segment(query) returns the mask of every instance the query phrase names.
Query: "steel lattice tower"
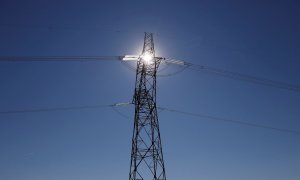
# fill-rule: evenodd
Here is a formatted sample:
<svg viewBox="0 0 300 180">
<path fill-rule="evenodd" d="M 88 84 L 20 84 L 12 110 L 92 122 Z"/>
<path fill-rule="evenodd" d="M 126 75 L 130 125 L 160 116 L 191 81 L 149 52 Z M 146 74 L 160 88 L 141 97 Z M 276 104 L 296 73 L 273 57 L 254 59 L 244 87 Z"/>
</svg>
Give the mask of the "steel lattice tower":
<svg viewBox="0 0 300 180">
<path fill-rule="evenodd" d="M 159 126 L 156 104 L 156 75 L 161 59 L 155 56 L 153 37 L 152 33 L 145 33 L 143 50 L 142 54 L 137 62 L 136 77 L 135 89 L 133 101 L 135 105 L 134 127 L 132 141 L 131 160 L 130 167 L 129 180 L 166 180 L 165 170 L 162 149 Z"/>
</svg>

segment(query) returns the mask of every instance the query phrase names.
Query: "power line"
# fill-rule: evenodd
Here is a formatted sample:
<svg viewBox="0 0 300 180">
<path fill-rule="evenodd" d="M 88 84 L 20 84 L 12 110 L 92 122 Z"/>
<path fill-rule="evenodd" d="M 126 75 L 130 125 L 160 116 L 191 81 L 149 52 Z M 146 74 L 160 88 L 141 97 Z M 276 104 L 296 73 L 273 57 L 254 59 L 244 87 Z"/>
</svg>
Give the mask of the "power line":
<svg viewBox="0 0 300 180">
<path fill-rule="evenodd" d="M 128 116 L 125 115 L 116 109 L 115 107 L 122 107 L 127 106 L 133 104 L 130 102 L 126 102 L 124 103 L 118 103 L 107 105 L 90 105 L 78 106 L 60 107 L 46 108 L 28 109 L 16 110 L 0 111 L 0 114 L 9 114 L 30 113 L 45 112 L 66 111 L 79 110 L 88 109 L 107 108 L 111 108 L 117 113 L 128 120 Z M 223 118 L 204 114 L 187 112 L 185 111 L 177 110 L 164 107 L 158 107 L 158 110 L 166 111 L 176 113 L 182 114 L 195 117 L 208 119 L 217 121 L 221 121 L 229 123 L 242 125 L 252 127 L 260 128 L 278 131 L 283 132 L 296 134 L 300 134 L 300 131 L 293 130 L 281 128 L 273 127 L 259 124 L 242 121 Z"/>
<path fill-rule="evenodd" d="M 130 104 L 128 103 L 115 103 L 117 104 L 105 105 L 92 105 L 76 106 L 60 107 L 46 108 L 28 109 L 16 110 L 0 111 L 0 114 L 9 114 L 26 113 L 45 112 L 63 111 L 79 110 L 86 109 L 95 109 L 100 108 L 115 107 L 124 106 Z"/>
<path fill-rule="evenodd" d="M 204 72 L 212 74 L 229 78 L 242 81 L 249 82 L 262 85 L 289 90 L 293 91 L 300 92 L 300 85 L 297 85 L 279 81 L 272 80 L 264 78 L 254 76 L 236 72 L 226 70 L 203 65 L 199 65 L 191 63 L 186 61 L 170 59 L 165 59 L 166 63 L 170 64 L 174 64 L 187 67 L 187 69 L 193 70 L 195 71 Z"/>
<path fill-rule="evenodd" d="M 171 59 L 164 59 L 167 65 L 174 64 L 186 67 L 176 72 L 165 75 L 158 75 L 161 76 L 171 76 L 182 72 L 187 69 L 204 72 L 221 76 L 233 79 L 238 80 L 249 82 L 262 85 L 278 88 L 299 92 L 300 92 L 300 85 L 297 85 L 284 82 L 276 81 L 268 79 L 258 77 L 245 74 L 229 71 L 222 69 L 212 67 L 203 65 L 199 65 L 184 61 Z M 54 61 L 62 62 L 69 61 L 77 61 L 81 62 L 94 61 L 121 61 L 125 56 L 0 56 L 0 61 L 15 62 L 21 62 L 42 61 L 40 62 L 47 61 L 51 62 Z"/>
<path fill-rule="evenodd" d="M 300 86 L 298 85 L 291 84 L 284 82 L 276 81 L 268 79 L 258 77 L 244 74 L 230 71 L 225 70 L 207 66 L 189 65 L 189 68 L 193 70 L 200 71 L 204 71 L 210 73 L 211 73 L 229 78 L 234 79 L 245 81 L 258 84 L 279 88 L 295 91 L 300 91 Z"/>
<path fill-rule="evenodd" d="M 157 74 L 158 72 L 157 77 L 166 77 L 173 76 L 182 72 L 188 68 L 188 66 L 182 66 L 181 69 L 177 70 L 178 71 L 163 74 L 162 72 L 166 71 L 167 68 L 171 66 L 170 65 L 169 63 L 165 63 L 166 67 L 163 68 L 158 70 L 157 72 Z M 130 63 L 129 65 L 127 61 L 122 61 L 122 64 L 128 69 L 133 72 L 136 72 L 136 67 L 130 65 Z"/>
<path fill-rule="evenodd" d="M 237 120 L 227 119 L 225 118 L 208 115 L 197 113 L 193 113 L 179 110 L 171 109 L 163 107 L 159 107 L 159 109 L 170 112 L 182 114 L 190 116 L 194 116 L 195 117 L 208 119 L 212 120 L 221 121 L 229 123 L 237 124 L 247 126 L 253 127 L 266 129 L 278 131 L 283 132 L 296 134 L 300 135 L 300 131 L 287 129 L 274 127 L 264 125 L 253 123 Z"/>
<path fill-rule="evenodd" d="M 125 66 L 123 67 L 125 67 L 129 70 L 133 72 L 136 72 L 136 68 L 134 67 L 129 64 L 128 65 L 128 61 L 120 61 L 123 63 L 121 64 Z"/>
<path fill-rule="evenodd" d="M 82 61 L 80 62 L 89 61 L 98 61 L 117 60 L 122 60 L 124 56 L 0 56 L 0 61 L 17 62 L 39 61 Z"/>
<path fill-rule="evenodd" d="M 126 119 L 132 119 L 120 111 L 114 106 L 112 108 L 117 114 Z"/>
<path fill-rule="evenodd" d="M 176 75 L 183 72 L 184 71 L 189 67 L 187 66 L 182 66 L 181 69 L 178 70 L 173 72 L 165 73 L 166 74 L 160 73 L 166 71 L 169 66 L 170 68 L 170 64 L 169 63 L 165 63 L 166 65 L 166 67 L 159 70 L 157 76 L 160 77 L 167 77 Z"/>
</svg>

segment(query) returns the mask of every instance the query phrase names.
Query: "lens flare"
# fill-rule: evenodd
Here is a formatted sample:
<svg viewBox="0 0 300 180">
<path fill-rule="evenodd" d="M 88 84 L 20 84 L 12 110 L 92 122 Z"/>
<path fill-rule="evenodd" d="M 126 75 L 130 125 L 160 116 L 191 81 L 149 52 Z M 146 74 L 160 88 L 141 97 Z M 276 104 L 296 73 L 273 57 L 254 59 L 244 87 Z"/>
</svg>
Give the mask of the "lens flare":
<svg viewBox="0 0 300 180">
<path fill-rule="evenodd" d="M 154 58 L 152 54 L 145 52 L 147 53 L 144 53 L 141 57 L 144 63 L 148 65 L 152 63 Z"/>
</svg>

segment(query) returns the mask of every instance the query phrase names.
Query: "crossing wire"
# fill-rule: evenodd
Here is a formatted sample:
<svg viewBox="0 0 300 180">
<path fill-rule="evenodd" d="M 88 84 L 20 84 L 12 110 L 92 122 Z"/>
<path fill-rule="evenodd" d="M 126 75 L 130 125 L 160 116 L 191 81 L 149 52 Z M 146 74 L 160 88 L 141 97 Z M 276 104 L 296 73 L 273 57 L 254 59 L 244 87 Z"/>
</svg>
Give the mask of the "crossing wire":
<svg viewBox="0 0 300 180">
<path fill-rule="evenodd" d="M 244 121 L 229 119 L 203 114 L 198 113 L 194 113 L 163 107 L 157 107 L 158 109 L 159 110 L 182 114 L 184 115 L 193 116 L 198 118 L 202 118 L 210 120 L 220 121 L 233 124 L 237 124 L 245 126 L 272 130 L 282 132 L 295 134 L 300 135 L 300 131 L 288 129 L 273 127 Z M 0 114 L 8 114 L 29 113 L 45 112 L 66 111 L 79 110 L 86 109 L 109 108 L 113 108 L 114 111 L 123 117 L 127 119 L 128 119 L 128 116 L 124 115 L 125 114 L 119 112 L 115 107 L 122 107 L 131 105 L 134 104 L 130 102 L 127 102 L 123 103 L 118 103 L 107 105 L 92 105 L 78 106 L 60 107 L 46 108 L 30 109 L 16 110 L 0 111 Z"/>
<path fill-rule="evenodd" d="M 122 60 L 124 56 L 0 56 L 0 61 L 15 62 L 21 62 L 40 61 L 50 61 L 48 62 L 57 61 L 82 61 L 80 62 L 89 61 L 108 61 L 113 60 L 111 61 L 117 60 L 115 61 L 120 61 Z"/>
<path fill-rule="evenodd" d="M 272 87 L 284 89 L 297 92 L 300 92 L 300 85 L 297 85 L 279 81 L 272 80 L 264 78 L 254 76 L 240 73 L 212 67 L 203 65 L 199 65 L 195 64 L 185 61 L 180 60 L 176 60 L 169 58 L 162 58 L 168 65 L 171 64 L 179 65 L 184 67 L 183 69 L 175 73 L 169 74 L 167 76 L 175 75 L 187 69 L 190 69 L 195 71 L 204 72 L 221 76 L 237 80 L 239 80 L 253 83 Z M 123 62 L 122 60 L 125 56 L 0 56 L 0 61 L 17 62 L 40 61 L 63 61 L 61 62 L 68 61 L 78 61 L 82 62 L 93 61 L 119 61 Z"/>
<path fill-rule="evenodd" d="M 44 108 L 30 109 L 14 110 L 0 111 L 0 114 L 10 114 L 27 113 L 44 112 L 64 111 L 78 110 L 85 109 L 92 109 L 101 108 L 114 107 L 115 105 L 113 104 L 111 105 L 94 105 L 76 106 L 62 107 Z"/>
<path fill-rule="evenodd" d="M 230 71 L 225 70 L 207 66 L 202 66 L 191 64 L 189 64 L 188 67 L 189 69 L 197 71 L 202 71 L 215 74 L 221 76 L 222 76 L 233 79 L 245 81 L 258 84 L 270 86 L 272 87 L 285 89 L 289 90 L 296 91 L 300 92 L 300 86 L 283 82 L 277 81 L 272 80 L 258 77 L 244 74 Z"/>
<path fill-rule="evenodd" d="M 171 59 L 165 59 L 165 61 L 169 64 L 173 64 L 186 67 L 186 69 L 194 70 L 195 71 L 208 73 L 232 79 L 248 82 L 267 86 L 271 87 L 276 88 L 284 89 L 297 92 L 300 92 L 300 85 L 293 84 L 279 81 L 272 80 L 255 76 L 245 74 L 226 70 L 219 68 L 212 67 L 204 65 L 199 65 L 191 63 L 186 61 Z"/>
<path fill-rule="evenodd" d="M 159 109 L 170 112 L 175 113 L 177 113 L 190 116 L 195 116 L 193 117 L 208 119 L 217 121 L 221 121 L 229 123 L 236 124 L 253 127 L 266 129 L 278 131 L 283 132 L 296 134 L 300 135 L 300 131 L 287 129 L 274 127 L 263 125 L 255 123 L 252 123 L 244 121 L 230 119 L 219 117 L 203 114 L 197 113 L 193 113 L 179 110 L 166 108 L 164 107 L 159 107 Z"/>
</svg>

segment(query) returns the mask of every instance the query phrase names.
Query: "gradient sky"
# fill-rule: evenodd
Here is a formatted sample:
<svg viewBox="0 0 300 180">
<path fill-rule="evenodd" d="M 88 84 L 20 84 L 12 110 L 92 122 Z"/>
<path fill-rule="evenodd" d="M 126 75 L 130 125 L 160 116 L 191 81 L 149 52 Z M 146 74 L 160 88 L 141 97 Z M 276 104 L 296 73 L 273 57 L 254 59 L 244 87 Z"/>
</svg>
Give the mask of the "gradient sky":
<svg viewBox="0 0 300 180">
<path fill-rule="evenodd" d="M 115 1 L 87 0 L 83 1 L 47 0 L 0 0 L 0 56 L 21 55 L 59 55 L 63 56 L 76 55 L 119 55 L 140 53 L 143 41 L 143 32 L 153 32 L 157 56 L 171 57 L 195 63 L 295 84 L 300 84 L 300 10 L 300 3 L 296 0 L 240 0 L 158 1 Z M 127 119 L 110 108 L 14 114 L 0 114 L 0 180 L 114 180 L 128 179 L 134 108 L 130 107 L 117 108 Z M 215 121 L 162 111 L 159 116 L 167 178 L 171 180 L 300 180 L 300 135 Z M 103 62 L 0 62 L 0 111 L 104 104 L 130 101 L 133 95 L 135 73 L 119 62 L 107 61 Z M 158 77 L 158 105 L 189 112 L 194 112 L 269 126 L 300 131 L 300 93 L 226 78 L 205 73 L 187 70 L 171 77 Z M 166 74 L 180 70 L 174 66 L 159 73 Z"/>
</svg>

